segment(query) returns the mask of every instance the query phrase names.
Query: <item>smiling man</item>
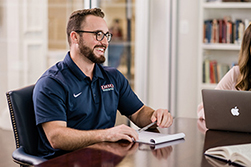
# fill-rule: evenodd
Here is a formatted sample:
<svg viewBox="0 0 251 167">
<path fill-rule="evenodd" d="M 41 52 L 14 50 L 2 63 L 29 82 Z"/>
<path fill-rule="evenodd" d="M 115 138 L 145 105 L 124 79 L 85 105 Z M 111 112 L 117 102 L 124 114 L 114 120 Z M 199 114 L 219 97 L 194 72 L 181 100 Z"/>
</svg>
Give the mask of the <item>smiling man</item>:
<svg viewBox="0 0 251 167">
<path fill-rule="evenodd" d="M 164 109 L 153 110 L 142 103 L 132 90 L 127 80 L 117 69 L 109 67 L 105 67 L 101 65 L 105 60 L 104 54 L 112 37 L 104 19 L 104 14 L 99 8 L 87 9 L 75 11 L 71 15 L 67 27 L 68 42 L 70 46 L 70 50 L 66 55 L 64 60 L 56 64 L 47 70 L 36 83 L 33 93 L 33 97 L 36 120 L 39 133 L 39 144 L 38 148 L 39 156 L 47 158 L 53 157 L 62 151 L 70 151 L 99 142 L 106 141 L 113 142 L 124 139 L 132 142 L 132 138 L 138 139 L 138 135 L 136 131 L 130 127 L 125 125 L 114 126 L 116 118 L 116 113 L 118 109 L 121 114 L 126 116 L 133 122 L 140 127 L 144 126 L 152 122 L 157 121 L 157 125 L 161 127 L 169 127 L 172 123 L 173 119 L 168 110 Z"/>
</svg>

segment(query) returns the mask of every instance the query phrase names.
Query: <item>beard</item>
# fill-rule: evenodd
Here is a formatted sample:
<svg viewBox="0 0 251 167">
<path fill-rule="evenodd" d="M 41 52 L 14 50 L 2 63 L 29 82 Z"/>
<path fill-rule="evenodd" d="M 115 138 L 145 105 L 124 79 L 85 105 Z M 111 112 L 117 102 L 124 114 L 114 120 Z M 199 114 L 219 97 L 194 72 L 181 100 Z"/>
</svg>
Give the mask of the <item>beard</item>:
<svg viewBox="0 0 251 167">
<path fill-rule="evenodd" d="M 99 57 L 94 54 L 94 49 L 90 49 L 92 48 L 85 46 L 87 45 L 84 45 L 82 38 L 79 43 L 79 47 L 80 53 L 84 55 L 86 57 L 91 61 L 94 63 L 96 63 L 101 64 L 105 62 L 106 58 L 105 59 L 104 55 L 102 55 Z M 103 46 L 97 45 L 93 48 L 100 47 L 105 47 Z"/>
</svg>

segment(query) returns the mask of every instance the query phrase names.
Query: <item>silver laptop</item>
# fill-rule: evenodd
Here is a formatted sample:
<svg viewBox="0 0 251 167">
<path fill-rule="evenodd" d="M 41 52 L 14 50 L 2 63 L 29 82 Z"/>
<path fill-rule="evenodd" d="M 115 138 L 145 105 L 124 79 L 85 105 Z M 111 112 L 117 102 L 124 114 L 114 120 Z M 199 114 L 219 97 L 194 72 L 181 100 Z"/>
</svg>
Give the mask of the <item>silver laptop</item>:
<svg viewBox="0 0 251 167">
<path fill-rule="evenodd" d="M 242 91 L 224 90 L 206 89 L 202 89 L 202 96 L 204 108 L 205 116 L 206 127 L 209 129 L 218 130 L 232 131 L 245 132 L 251 132 L 251 91 Z"/>
</svg>

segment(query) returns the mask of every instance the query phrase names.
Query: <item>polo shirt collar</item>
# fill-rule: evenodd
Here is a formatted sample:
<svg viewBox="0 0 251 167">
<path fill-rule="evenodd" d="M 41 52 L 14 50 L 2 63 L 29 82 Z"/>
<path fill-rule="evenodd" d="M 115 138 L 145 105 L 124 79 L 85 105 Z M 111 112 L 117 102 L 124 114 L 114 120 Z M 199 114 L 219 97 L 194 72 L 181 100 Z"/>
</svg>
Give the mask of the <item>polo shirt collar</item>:
<svg viewBox="0 0 251 167">
<path fill-rule="evenodd" d="M 86 80 L 84 79 L 88 78 L 79 68 L 74 62 L 71 58 L 70 56 L 70 52 L 68 52 L 64 59 L 64 63 L 66 63 L 69 68 L 76 77 L 80 80 Z M 96 64 L 95 63 L 94 71 L 93 80 L 95 80 L 99 78 L 104 78 L 100 68 L 101 68 L 100 65 Z"/>
<path fill-rule="evenodd" d="M 103 79 L 104 77 L 103 78 L 103 73 L 101 71 L 101 65 L 97 64 L 95 64 L 94 70 L 94 74 L 93 79 L 98 78 L 99 78 Z"/>
</svg>

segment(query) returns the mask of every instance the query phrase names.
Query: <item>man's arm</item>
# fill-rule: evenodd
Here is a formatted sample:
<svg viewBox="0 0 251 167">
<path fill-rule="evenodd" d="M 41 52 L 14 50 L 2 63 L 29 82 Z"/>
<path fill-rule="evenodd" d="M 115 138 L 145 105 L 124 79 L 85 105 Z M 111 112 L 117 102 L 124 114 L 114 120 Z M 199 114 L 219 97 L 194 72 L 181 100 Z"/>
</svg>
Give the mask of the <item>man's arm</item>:
<svg viewBox="0 0 251 167">
<path fill-rule="evenodd" d="M 71 150 L 75 150 L 92 144 L 100 142 L 105 141 L 115 142 L 123 139 L 132 142 L 132 138 L 137 139 L 138 139 L 138 137 L 137 132 L 133 129 L 125 125 L 120 125 L 112 128 L 100 130 L 78 130 L 66 127 L 66 122 L 62 121 L 50 121 L 52 122 L 47 122 L 42 124 L 44 131 L 49 142 L 54 149 Z"/>
<path fill-rule="evenodd" d="M 167 109 L 161 109 L 153 110 L 153 109 L 149 107 L 144 105 L 143 107 L 139 109 L 139 110 L 129 117 L 129 119 L 138 126 L 141 127 L 143 127 L 153 122 L 157 121 L 157 125 L 162 128 L 166 128 L 172 125 L 173 119 L 173 118 L 170 113 L 169 113 Z"/>
</svg>

